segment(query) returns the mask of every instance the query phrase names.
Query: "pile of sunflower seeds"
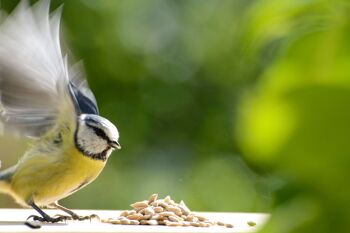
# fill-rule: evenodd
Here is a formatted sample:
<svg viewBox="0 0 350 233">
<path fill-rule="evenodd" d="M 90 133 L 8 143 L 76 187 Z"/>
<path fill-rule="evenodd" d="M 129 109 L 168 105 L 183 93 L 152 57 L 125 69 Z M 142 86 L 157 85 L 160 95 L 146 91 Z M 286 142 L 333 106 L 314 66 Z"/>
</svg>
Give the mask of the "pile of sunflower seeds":
<svg viewBox="0 0 350 233">
<path fill-rule="evenodd" d="M 211 221 L 205 217 L 192 212 L 186 205 L 183 201 L 176 203 L 172 200 L 170 196 L 167 196 L 163 199 L 158 199 L 158 194 L 153 194 L 149 199 L 132 204 L 133 210 L 129 210 L 123 211 L 117 219 L 112 219 L 102 220 L 102 222 L 115 224 L 128 225 L 154 225 L 177 226 L 209 227 L 217 225 L 224 226 L 229 228 L 233 228 L 233 225 L 228 223 L 218 222 Z"/>
</svg>

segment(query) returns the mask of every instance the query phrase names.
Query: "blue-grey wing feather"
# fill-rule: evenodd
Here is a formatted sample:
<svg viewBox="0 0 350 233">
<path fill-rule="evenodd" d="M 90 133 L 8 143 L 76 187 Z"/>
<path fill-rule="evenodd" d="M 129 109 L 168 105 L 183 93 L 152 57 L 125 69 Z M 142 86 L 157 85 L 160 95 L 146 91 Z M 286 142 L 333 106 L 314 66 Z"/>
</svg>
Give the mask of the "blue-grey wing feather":
<svg viewBox="0 0 350 233">
<path fill-rule="evenodd" d="M 80 114 L 92 114 L 99 115 L 98 109 L 94 102 L 85 95 L 83 94 L 73 82 L 70 82 L 69 84 L 69 88 L 71 95 L 75 108 L 76 112 Z"/>
<path fill-rule="evenodd" d="M 69 69 L 69 76 L 70 78 L 69 89 L 72 96 L 73 102 L 77 112 L 79 113 L 92 114 L 99 115 L 99 112 L 96 100 L 92 92 L 89 87 L 84 75 L 82 62 L 78 62 Z"/>
</svg>

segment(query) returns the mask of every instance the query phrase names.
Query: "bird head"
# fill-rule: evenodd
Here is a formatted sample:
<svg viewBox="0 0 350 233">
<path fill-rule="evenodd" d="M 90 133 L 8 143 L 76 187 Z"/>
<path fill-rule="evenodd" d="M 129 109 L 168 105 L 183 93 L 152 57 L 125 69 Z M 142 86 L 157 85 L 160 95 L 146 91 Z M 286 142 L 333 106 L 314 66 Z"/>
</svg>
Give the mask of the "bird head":
<svg viewBox="0 0 350 233">
<path fill-rule="evenodd" d="M 78 122 L 75 134 L 75 144 L 78 149 L 85 155 L 90 157 L 94 159 L 106 160 L 114 149 L 120 149 L 121 147 L 118 141 L 119 139 L 119 133 L 115 125 L 108 120 L 100 116 L 91 114 L 81 114 L 78 118 Z"/>
</svg>

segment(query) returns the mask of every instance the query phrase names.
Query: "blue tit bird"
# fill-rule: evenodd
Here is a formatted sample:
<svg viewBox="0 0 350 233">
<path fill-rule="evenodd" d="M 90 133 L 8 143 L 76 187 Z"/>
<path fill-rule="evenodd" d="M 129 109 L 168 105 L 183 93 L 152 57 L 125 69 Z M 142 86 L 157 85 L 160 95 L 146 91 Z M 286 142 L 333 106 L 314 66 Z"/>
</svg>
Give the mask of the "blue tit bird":
<svg viewBox="0 0 350 233">
<path fill-rule="evenodd" d="M 0 191 L 13 197 L 20 205 L 33 208 L 41 215 L 33 216 L 34 219 L 49 222 L 57 222 L 63 220 L 65 216 L 51 217 L 43 211 L 41 207 L 49 207 L 61 209 L 70 215 L 74 219 L 85 219 L 85 217 L 79 216 L 72 211 L 58 204 L 59 200 L 68 196 L 89 184 L 100 174 L 113 150 L 120 149 L 119 141 L 119 133 L 115 125 L 108 120 L 100 116 L 97 104 L 93 94 L 88 86 L 80 65 L 68 66 L 67 57 L 62 55 L 59 36 L 61 8 L 50 14 L 49 9 L 50 3 L 46 0 L 42 0 L 31 6 L 25 1 L 21 1 L 12 13 L 3 19 L 0 26 L 0 119 L 5 132 L 13 132 L 19 135 L 29 137 L 31 141 L 30 147 L 16 165 L 0 172 Z"/>
</svg>

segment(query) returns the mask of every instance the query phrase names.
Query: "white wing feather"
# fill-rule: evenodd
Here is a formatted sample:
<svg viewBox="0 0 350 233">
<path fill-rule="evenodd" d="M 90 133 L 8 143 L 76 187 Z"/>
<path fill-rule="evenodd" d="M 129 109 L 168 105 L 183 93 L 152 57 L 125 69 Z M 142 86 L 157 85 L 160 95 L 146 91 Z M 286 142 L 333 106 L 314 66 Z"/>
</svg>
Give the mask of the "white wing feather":
<svg viewBox="0 0 350 233">
<path fill-rule="evenodd" d="M 30 7 L 26 1 L 22 1 L 16 8 L 2 23 L 0 27 L 0 84 L 1 118 L 4 123 L 6 129 L 16 131 L 23 135 L 32 136 L 40 136 L 57 123 L 59 117 L 67 117 L 72 118 L 66 120 L 73 120 L 75 112 L 71 97 L 69 92 L 68 87 L 70 81 L 69 76 L 68 67 L 62 55 L 60 46 L 59 33 L 61 9 L 56 10 L 50 17 L 49 12 L 50 1 L 43 0 Z M 94 97 L 90 90 L 85 85 L 81 91 L 86 87 L 91 96 L 87 96 L 96 104 Z M 70 80 L 77 84 L 82 83 L 74 80 Z"/>
</svg>

